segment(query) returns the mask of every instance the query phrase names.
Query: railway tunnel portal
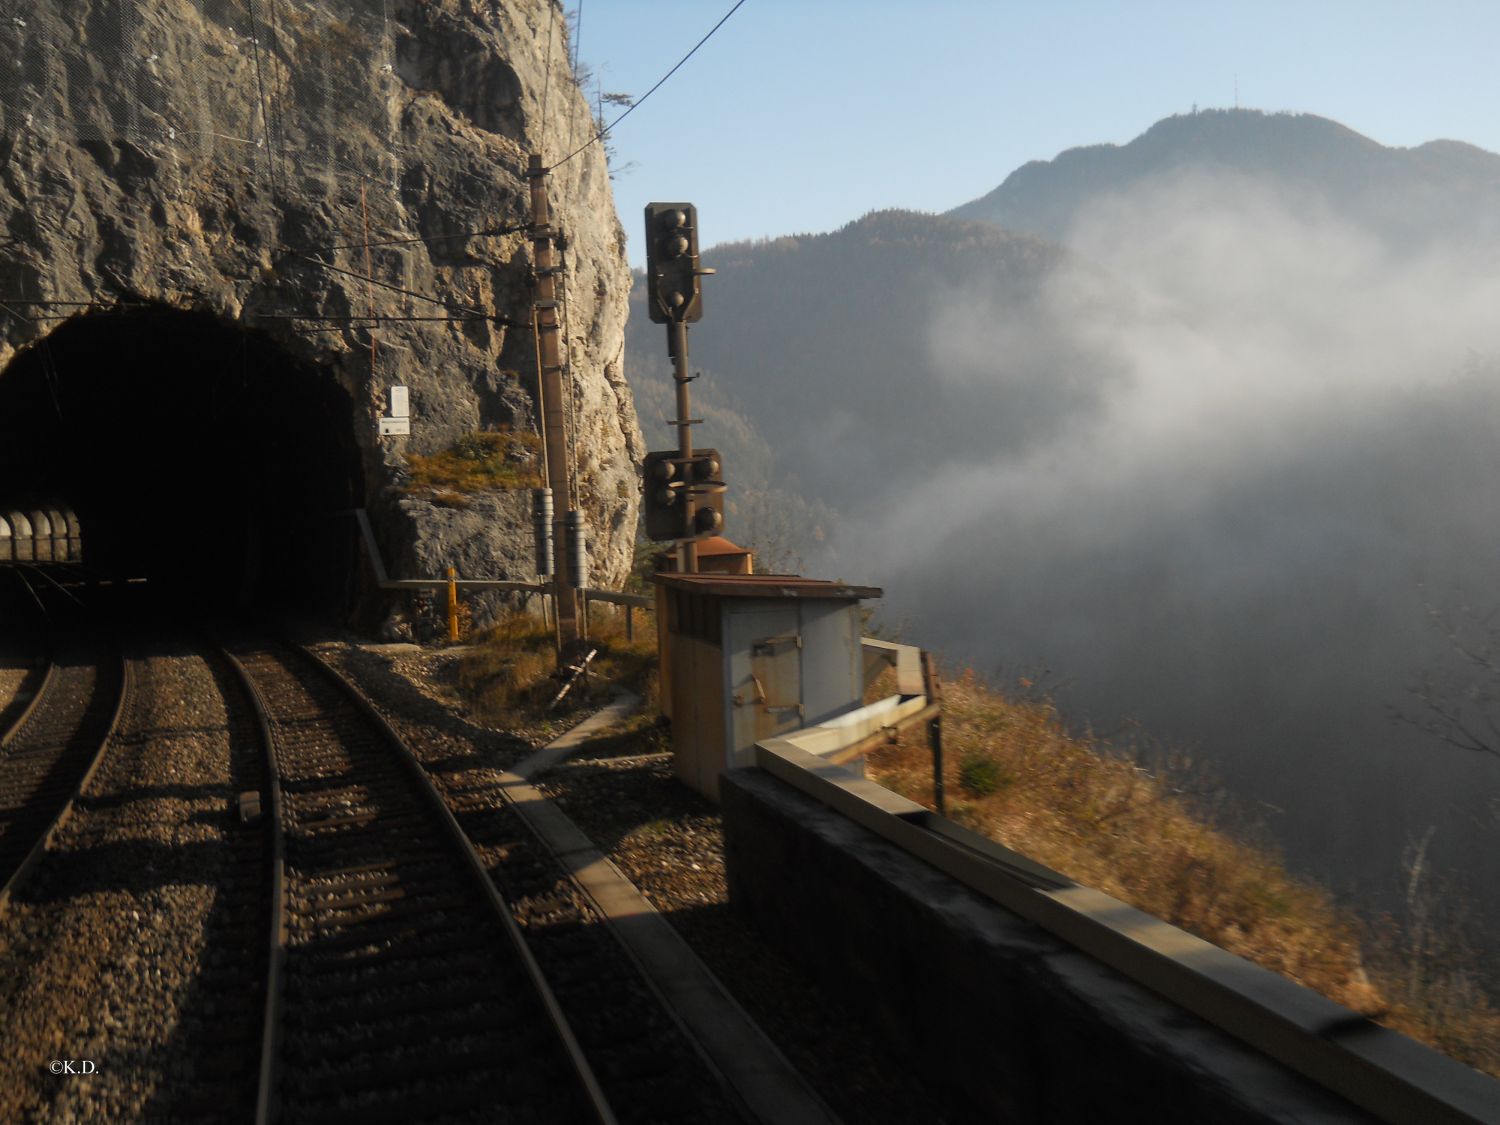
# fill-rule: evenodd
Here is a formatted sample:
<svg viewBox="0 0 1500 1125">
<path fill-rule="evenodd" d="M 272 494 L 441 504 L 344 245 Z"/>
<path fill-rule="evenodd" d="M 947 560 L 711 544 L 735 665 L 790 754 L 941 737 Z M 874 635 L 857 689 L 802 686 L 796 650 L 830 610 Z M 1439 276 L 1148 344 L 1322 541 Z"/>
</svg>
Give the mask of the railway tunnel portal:
<svg viewBox="0 0 1500 1125">
<path fill-rule="evenodd" d="M 532 579 L 531 524 L 521 486 L 476 487 L 461 494 L 413 487 L 412 457 L 452 457 L 486 433 L 537 429 L 531 157 L 556 161 L 593 127 L 588 100 L 556 63 L 554 5 L 538 0 L 466 6 L 322 0 L 270 5 L 251 0 L 102 0 L 89 6 L 45 0 L 0 25 L 0 54 L 18 65 L 0 69 L 0 242 L 0 505 L 23 516 L 22 542 L 40 543 L 31 513 L 76 515 L 89 564 L 191 591 L 306 601 L 373 630 L 397 612 L 397 595 L 339 589 L 373 577 L 357 563 L 354 524 L 328 514 L 361 506 L 392 576 Z M 547 169 L 550 228 L 566 254 L 558 266 L 572 458 L 571 506 L 588 517 L 590 570 L 600 586 L 621 583 L 631 568 L 642 440 L 622 362 L 630 277 L 603 150 L 594 145 Z M 375 421 L 397 386 L 409 391 L 410 432 L 380 436 Z"/>
<path fill-rule="evenodd" d="M 362 505 L 364 488 L 350 396 L 328 371 L 296 358 L 271 338 L 209 314 L 149 306 L 72 317 L 14 357 L 0 373 L 0 508 L 60 507 L 76 514 L 83 563 L 90 573 L 116 580 L 135 579 L 170 598 L 216 606 L 276 604 L 336 617 L 348 612 L 358 571 L 351 509 Z"/>
</svg>

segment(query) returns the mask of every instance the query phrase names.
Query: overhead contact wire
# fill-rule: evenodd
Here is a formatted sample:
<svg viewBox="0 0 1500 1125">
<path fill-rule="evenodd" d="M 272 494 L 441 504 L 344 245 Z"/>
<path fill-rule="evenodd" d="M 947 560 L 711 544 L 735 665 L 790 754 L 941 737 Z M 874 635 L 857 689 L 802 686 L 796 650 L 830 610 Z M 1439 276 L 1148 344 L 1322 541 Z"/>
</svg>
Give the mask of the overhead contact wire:
<svg viewBox="0 0 1500 1125">
<path fill-rule="evenodd" d="M 634 101 L 628 108 L 606 126 L 602 128 L 588 141 L 548 168 L 549 172 L 561 166 L 607 136 L 616 126 L 633 112 L 673 76 L 723 25 L 746 1 L 738 0 L 697 44 L 642 96 Z"/>
<path fill-rule="evenodd" d="M 343 244 L 313 248 L 311 252 L 328 252 L 345 249 L 358 249 L 365 246 L 374 247 L 398 246 L 474 237 L 499 236 L 522 232 L 529 224 L 519 223 L 517 224 L 438 235 L 418 236 L 397 239 L 381 240 Z"/>
<path fill-rule="evenodd" d="M 270 113 L 267 103 L 261 64 L 258 32 L 259 26 L 255 0 L 248 0 L 252 49 L 262 120 L 263 138 L 266 150 L 266 165 L 272 199 L 276 194 L 276 177 L 275 172 L 273 130 Z"/>
<path fill-rule="evenodd" d="M 346 270 L 311 256 L 297 255 L 298 258 L 332 272 L 413 297 L 456 312 L 464 313 L 476 318 L 488 320 L 500 319 L 494 315 L 475 308 L 452 303 L 360 274 L 354 271 Z"/>
<path fill-rule="evenodd" d="M 542 102 L 541 127 L 541 137 L 544 150 L 548 115 L 548 100 L 550 92 L 551 64 L 555 19 L 558 3 L 554 0 L 549 6 L 549 15 L 547 35 L 547 48 L 544 65 L 544 90 Z"/>
</svg>

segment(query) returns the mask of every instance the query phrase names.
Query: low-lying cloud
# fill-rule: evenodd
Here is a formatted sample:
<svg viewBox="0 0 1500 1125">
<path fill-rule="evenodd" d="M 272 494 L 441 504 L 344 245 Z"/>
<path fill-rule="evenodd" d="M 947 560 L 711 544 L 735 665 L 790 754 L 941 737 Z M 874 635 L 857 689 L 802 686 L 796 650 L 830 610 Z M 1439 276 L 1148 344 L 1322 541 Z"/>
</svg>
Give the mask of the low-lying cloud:
<svg viewBox="0 0 1500 1125">
<path fill-rule="evenodd" d="M 943 295 L 928 323 L 934 378 L 991 403 L 998 384 L 1022 412 L 1051 379 L 1092 388 L 1036 440 L 1002 441 L 848 519 L 837 571 L 886 586 L 888 618 L 911 617 L 919 638 L 983 669 L 1046 664 L 1072 683 L 1066 702 L 1097 723 L 1134 715 L 1166 737 L 1203 745 L 1238 790 L 1274 809 L 1273 824 L 1304 863 L 1376 893 L 1393 884 L 1404 839 L 1434 822 L 1451 860 L 1483 849 L 1490 857 L 1467 869 L 1477 879 L 1500 880 L 1488 798 L 1500 791 L 1500 764 L 1446 750 L 1387 718 L 1421 670 L 1445 659 L 1426 606 L 1463 599 L 1500 606 L 1500 246 L 1436 241 L 1419 251 L 1358 226 L 1314 198 L 1201 172 L 1149 184 L 1090 209 L 1067 242 L 1074 255 L 1030 306 L 973 289 Z M 996 433 L 1015 433 L 1013 416 Z"/>
</svg>

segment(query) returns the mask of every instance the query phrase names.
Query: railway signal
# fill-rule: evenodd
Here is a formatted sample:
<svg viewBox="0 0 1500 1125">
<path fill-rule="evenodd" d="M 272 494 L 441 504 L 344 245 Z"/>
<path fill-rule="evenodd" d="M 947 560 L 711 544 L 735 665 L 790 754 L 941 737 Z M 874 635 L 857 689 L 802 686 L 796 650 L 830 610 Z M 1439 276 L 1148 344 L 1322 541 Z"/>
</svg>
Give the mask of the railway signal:
<svg viewBox="0 0 1500 1125">
<path fill-rule="evenodd" d="M 696 538 L 717 533 L 724 527 L 724 496 L 726 487 L 722 479 L 722 461 L 716 449 L 701 449 L 693 452 L 685 470 L 678 450 L 649 452 L 643 463 L 643 513 L 646 537 L 654 541 L 671 541 Z"/>
<path fill-rule="evenodd" d="M 646 537 L 654 542 L 678 539 L 682 524 L 680 494 L 682 483 L 675 460 L 676 451 L 647 452 L 643 464 L 643 498 L 642 511 Z"/>
<path fill-rule="evenodd" d="M 696 207 L 689 203 L 649 203 L 645 210 L 647 234 L 647 292 L 650 317 L 656 323 L 685 323 L 700 321 L 702 314 L 701 285 L 699 279 L 706 271 L 700 270 Z"/>
<path fill-rule="evenodd" d="M 699 537 L 720 532 L 724 525 L 724 496 L 726 487 L 723 481 L 722 462 L 717 451 L 712 449 L 704 449 L 696 452 L 690 468 L 688 487 L 694 499 L 694 508 L 690 526 L 687 530 L 688 537 Z"/>
<path fill-rule="evenodd" d="M 652 321 L 668 325 L 668 352 L 673 361 L 676 391 L 678 451 L 650 454 L 645 461 L 644 511 L 647 536 L 654 540 L 677 540 L 679 572 L 697 572 L 696 538 L 721 531 L 724 522 L 722 468 L 716 450 L 694 452 L 689 404 L 688 324 L 702 319 L 701 278 L 715 271 L 700 267 L 697 210 L 691 203 L 652 202 L 645 207 L 647 305 Z"/>
</svg>

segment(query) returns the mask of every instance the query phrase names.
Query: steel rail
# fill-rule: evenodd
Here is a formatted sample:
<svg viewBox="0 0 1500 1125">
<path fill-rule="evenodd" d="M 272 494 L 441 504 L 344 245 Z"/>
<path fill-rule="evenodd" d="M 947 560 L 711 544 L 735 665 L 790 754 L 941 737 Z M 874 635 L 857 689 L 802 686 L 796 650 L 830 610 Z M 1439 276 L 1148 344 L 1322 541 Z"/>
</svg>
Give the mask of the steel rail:
<svg viewBox="0 0 1500 1125">
<path fill-rule="evenodd" d="M 12 723 L 0 733 L 0 754 L 4 751 L 14 737 L 25 725 L 48 691 L 54 687 L 56 672 L 55 651 L 49 641 L 42 658 L 46 661 L 46 668 L 41 681 L 35 688 L 30 699 Z M 11 573 L 36 604 L 43 620 L 50 620 L 46 608 L 21 569 L 16 567 Z"/>
<path fill-rule="evenodd" d="M 78 799 L 94 775 L 115 735 L 133 686 L 133 675 L 122 651 L 115 650 L 114 657 L 118 664 L 118 691 L 105 729 L 89 757 L 84 771 L 44 830 L 0 888 L 0 913 L 6 909 L 13 894 L 41 859 L 56 834 L 67 821 Z M 20 732 L 25 724 L 19 722 L 6 737 Z M 80 723 L 86 720 L 92 699 L 85 706 L 85 713 Z M 49 670 L 49 678 L 57 667 L 54 663 Z M 32 706 L 43 697 L 40 690 Z M 33 707 L 28 707 L 27 718 L 31 716 Z M 101 686 L 96 679 L 96 691 Z"/>
<path fill-rule="evenodd" d="M 50 654 L 46 657 L 47 667 L 41 682 L 24 708 L 7 730 L 0 734 L 0 751 L 4 751 L 21 729 L 25 726 L 48 692 L 54 689 L 58 667 Z"/>
<path fill-rule="evenodd" d="M 462 850 L 468 868 L 507 935 L 587 1097 L 591 1109 L 600 1125 L 617 1125 L 617 1119 L 569 1023 L 508 904 L 500 894 L 469 839 L 423 765 L 391 724 L 344 675 L 306 646 L 294 645 L 378 730 L 423 795 L 455 846 Z"/>
<path fill-rule="evenodd" d="M 255 1125 L 267 1125 L 276 1120 L 279 1109 L 276 1095 L 280 1058 L 282 983 L 287 941 L 285 862 L 285 838 L 281 822 L 281 794 L 279 773 L 275 760 L 274 742 L 264 698 L 243 664 L 223 646 L 215 646 L 232 670 L 250 705 L 266 771 L 265 786 L 266 799 L 260 814 L 267 824 L 270 873 L 270 918 L 260 1061 L 255 1116 Z"/>
<path fill-rule="evenodd" d="M 36 604 L 39 611 L 43 618 L 50 621 L 50 617 L 45 606 L 31 582 L 27 579 L 20 565 L 10 570 Z"/>
<path fill-rule="evenodd" d="M 307 647 L 283 640 L 276 646 L 289 649 L 308 663 L 308 670 L 291 674 L 320 677 L 351 705 L 407 778 L 418 801 L 426 806 L 439 835 L 464 854 L 468 880 L 482 895 L 488 910 L 504 929 L 556 1039 L 564 1051 L 594 1120 L 601 1125 L 617 1125 L 597 1079 L 513 916 L 432 779 L 395 730 L 352 684 Z M 256 1116 L 257 1125 L 271 1125 L 282 1116 L 281 1088 L 283 1069 L 283 986 L 288 958 L 289 913 L 287 906 L 290 883 L 286 873 L 286 844 L 281 822 L 285 804 L 281 790 L 270 706 L 250 669 L 226 649 L 224 653 L 246 691 L 269 768 L 265 814 L 272 818 L 272 919 L 269 938 L 265 1016 Z"/>
<path fill-rule="evenodd" d="M 47 564 L 29 563 L 24 562 L 16 564 L 18 568 L 32 571 L 80 608 L 84 608 L 84 603 L 70 590 L 49 573 Z M 37 603 L 41 604 L 39 598 Z"/>
</svg>

